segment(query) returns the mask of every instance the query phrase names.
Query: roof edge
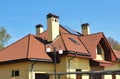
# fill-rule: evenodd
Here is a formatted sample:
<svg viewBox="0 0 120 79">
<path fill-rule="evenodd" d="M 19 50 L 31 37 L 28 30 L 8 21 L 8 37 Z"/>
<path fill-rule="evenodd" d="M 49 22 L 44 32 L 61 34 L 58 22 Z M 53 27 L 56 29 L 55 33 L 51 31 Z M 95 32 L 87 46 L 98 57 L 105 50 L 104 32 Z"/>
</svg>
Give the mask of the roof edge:
<svg viewBox="0 0 120 79">
<path fill-rule="evenodd" d="M 0 65 L 8 64 L 21 62 L 23 61 L 27 61 L 27 58 L 22 58 L 24 59 L 18 59 L 14 60 L 4 61 L 0 62 Z"/>
<path fill-rule="evenodd" d="M 19 59 L 6 61 L 0 62 L 0 65 L 8 64 L 21 62 L 29 61 L 42 62 L 52 62 L 52 60 L 46 59 L 33 58 L 22 58 L 24 59 Z"/>
<path fill-rule="evenodd" d="M 29 53 L 30 43 L 31 35 L 29 33 L 28 37 L 29 35 L 28 40 L 27 52 L 27 59 L 29 57 Z"/>
<path fill-rule="evenodd" d="M 30 35 L 35 36 L 33 34 L 29 34 L 20 39 L 9 45 L 0 50 L 1 51 L 13 45 L 17 42 L 25 38 Z"/>
<path fill-rule="evenodd" d="M 76 35 L 74 36 L 79 36 L 79 35 L 74 34 L 69 31 L 64 27 L 61 25 L 59 25 L 60 27 L 64 29 L 64 30 L 68 32 L 67 34 Z M 81 36 L 82 34 L 78 32 Z M 76 30 L 76 32 L 77 32 L 77 31 Z"/>
</svg>

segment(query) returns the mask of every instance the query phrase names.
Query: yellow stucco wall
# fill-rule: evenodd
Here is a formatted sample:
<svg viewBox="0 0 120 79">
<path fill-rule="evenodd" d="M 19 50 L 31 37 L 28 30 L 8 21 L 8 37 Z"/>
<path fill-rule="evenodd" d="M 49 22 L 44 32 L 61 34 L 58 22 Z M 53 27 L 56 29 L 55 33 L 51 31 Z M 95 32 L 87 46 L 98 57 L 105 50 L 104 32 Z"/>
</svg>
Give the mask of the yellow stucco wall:
<svg viewBox="0 0 120 79">
<path fill-rule="evenodd" d="M 67 71 L 70 72 L 76 72 L 76 69 L 80 69 L 82 71 L 90 71 L 89 59 L 79 58 L 75 57 L 77 58 L 72 59 L 70 62 L 70 68 L 68 67 L 69 65 L 68 61 L 67 64 Z M 76 75 L 74 74 L 70 75 L 67 75 L 68 79 L 76 79 Z M 89 76 L 87 75 L 82 75 L 82 78 L 85 79 L 89 79 Z M 67 57 L 67 62 L 70 58 L 72 57 Z"/>
<path fill-rule="evenodd" d="M 29 79 L 35 79 L 35 73 L 46 74 L 55 72 L 54 71 L 54 64 L 50 63 L 43 62 L 39 62 L 34 65 L 33 68 L 34 69 L 32 73 L 31 68 L 32 63 L 33 63 L 35 62 L 31 62 L 29 65 Z M 52 78 L 51 77 L 51 79 L 52 79 Z"/>
<path fill-rule="evenodd" d="M 120 63 L 114 62 L 113 61 L 113 66 L 105 67 L 104 70 L 120 70 Z M 105 75 L 104 78 L 107 79 L 112 79 L 112 76 L 110 75 Z M 116 75 L 116 79 L 120 79 L 120 75 Z"/>
<path fill-rule="evenodd" d="M 60 62 L 61 63 L 57 64 L 57 72 L 67 72 L 67 68 L 66 70 L 67 66 L 67 57 L 65 56 L 66 57 L 62 57 L 60 58 Z M 62 74 L 61 79 L 67 79 L 67 75 L 63 75 Z"/>
<path fill-rule="evenodd" d="M 31 67 L 31 65 L 35 62 L 22 62 L 20 63 L 8 64 L 4 65 L 0 65 L 0 79 L 9 79 L 11 78 L 12 70 L 14 70 L 19 69 L 20 73 L 20 76 L 19 76 L 14 79 L 31 79 L 35 78 L 35 73 L 43 73 L 45 74 L 50 73 L 54 73 L 54 64 L 52 63 L 42 62 L 38 62 L 38 63 L 34 65 L 34 70 L 32 74 Z M 90 71 L 91 69 L 89 65 L 89 59 L 79 58 L 76 57 L 71 60 L 70 63 L 70 69 L 69 66 L 68 60 L 72 58 L 70 57 L 65 56 L 60 58 L 60 63 L 57 63 L 57 67 L 56 65 L 57 69 L 56 68 L 57 72 L 74 72 L 77 70 L 75 69 L 80 69 L 82 71 Z M 116 70 L 120 69 L 120 63 L 117 63 L 113 62 L 113 66 L 105 67 L 104 66 L 104 70 Z M 72 75 L 63 75 L 62 74 L 61 79 L 76 79 L 76 75 L 74 74 L 70 74 Z M 106 75 L 105 74 L 104 79 L 112 79 L 112 76 L 110 75 Z M 82 75 L 82 79 L 89 79 L 89 76 L 87 75 Z M 120 75 L 116 75 L 116 79 L 120 79 Z M 54 75 L 52 75 L 51 74 L 50 79 L 53 79 L 54 77 Z"/>
<path fill-rule="evenodd" d="M 28 64 L 30 63 L 24 62 L 21 63 L 9 64 L 4 65 L 0 65 L 0 79 L 11 79 L 12 71 L 13 70 L 19 69 L 19 72 L 20 76 L 14 78 L 17 79 L 28 79 L 28 72 L 27 74 L 28 70 Z"/>
<path fill-rule="evenodd" d="M 52 63 L 49 63 L 39 62 L 36 64 L 35 64 L 33 68 L 34 68 L 34 70 L 32 74 L 31 67 L 31 65 L 35 62 L 22 62 L 20 63 L 8 64 L 4 65 L 0 65 L 0 79 L 11 79 L 12 77 L 11 78 L 12 72 L 12 70 L 14 70 L 18 69 L 20 74 L 20 76 L 13 78 L 16 79 L 33 79 L 34 78 L 35 79 L 35 73 L 53 73 L 54 71 L 54 67 Z M 52 79 L 52 76 L 49 78 Z"/>
</svg>

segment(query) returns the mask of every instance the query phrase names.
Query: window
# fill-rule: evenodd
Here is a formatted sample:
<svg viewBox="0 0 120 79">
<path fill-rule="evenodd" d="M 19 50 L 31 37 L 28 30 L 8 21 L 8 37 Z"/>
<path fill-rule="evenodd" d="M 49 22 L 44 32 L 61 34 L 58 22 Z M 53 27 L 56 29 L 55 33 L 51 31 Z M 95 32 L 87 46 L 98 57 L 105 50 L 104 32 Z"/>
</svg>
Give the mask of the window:
<svg viewBox="0 0 120 79">
<path fill-rule="evenodd" d="M 19 70 L 18 69 L 16 70 L 12 70 L 12 77 L 17 76 L 19 76 Z"/>
<path fill-rule="evenodd" d="M 69 38 L 74 44 L 79 45 L 81 44 L 73 38 Z"/>
<path fill-rule="evenodd" d="M 97 54 L 102 54 L 102 49 L 99 43 L 97 46 Z"/>
<path fill-rule="evenodd" d="M 49 76 L 50 75 L 46 74 L 35 73 L 35 79 L 49 79 Z"/>
<path fill-rule="evenodd" d="M 114 74 L 112 74 L 112 79 L 116 79 L 116 75 Z"/>
<path fill-rule="evenodd" d="M 76 74 L 76 79 L 82 79 L 82 75 L 80 74 Z M 80 72 L 82 70 L 80 69 L 76 69 L 76 72 Z"/>
</svg>

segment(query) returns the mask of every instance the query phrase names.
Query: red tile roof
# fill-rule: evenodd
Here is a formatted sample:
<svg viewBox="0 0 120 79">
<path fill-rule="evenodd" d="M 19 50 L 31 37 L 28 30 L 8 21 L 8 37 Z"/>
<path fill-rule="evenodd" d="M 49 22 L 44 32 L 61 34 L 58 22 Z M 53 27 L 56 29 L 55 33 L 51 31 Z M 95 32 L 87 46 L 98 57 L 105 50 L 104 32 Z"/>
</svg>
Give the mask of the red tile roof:
<svg viewBox="0 0 120 79">
<path fill-rule="evenodd" d="M 60 36 L 55 40 L 53 40 L 55 41 L 47 44 L 46 43 L 46 48 L 50 48 L 51 50 L 52 53 L 53 51 L 54 46 L 55 47 L 57 52 L 58 51 L 61 50 L 66 51 L 66 48 L 62 40 L 61 36 Z"/>
<path fill-rule="evenodd" d="M 101 44 L 105 52 L 105 56 L 107 60 L 114 60 L 115 58 L 115 57 L 114 53 L 107 40 L 102 32 L 98 33 L 97 33 L 83 36 L 79 37 L 83 43 L 86 48 L 87 48 L 90 53 L 92 58 L 95 59 L 96 57 L 96 48 L 98 44 L 102 42 L 102 44 Z M 108 57 L 108 55 L 109 55 L 109 56 Z"/>
<path fill-rule="evenodd" d="M 103 60 L 91 60 L 90 63 L 91 61 L 91 66 L 112 66 L 113 65 L 112 62 L 107 61 Z"/>
<path fill-rule="evenodd" d="M 89 55 L 88 51 L 86 49 L 80 40 L 78 36 L 67 34 L 61 34 L 62 37 L 67 50 L 70 51 L 77 52 Z M 73 40 L 73 41 L 72 42 L 72 40 Z"/>
<path fill-rule="evenodd" d="M 84 46 L 79 38 L 78 39 L 79 36 L 71 34 L 70 32 L 61 26 L 60 27 L 60 35 L 51 43 L 46 44 L 46 49 L 48 47 L 52 49 L 53 52 L 53 47 L 56 47 L 57 51 L 61 49 L 64 51 L 78 52 L 82 54 L 89 55 L 90 55 L 86 48 Z M 47 31 L 43 33 L 39 36 L 43 39 L 46 39 L 47 41 L 48 37 Z M 76 42 L 80 44 L 79 45 L 74 43 L 74 42 L 70 40 L 70 38 L 75 39 L 73 40 L 78 41 Z"/>
<path fill-rule="evenodd" d="M 90 58 L 90 54 L 91 56 L 91 57 L 95 58 L 96 51 L 96 47 L 99 42 L 100 42 L 101 38 L 105 38 L 104 37 L 103 33 L 90 34 L 90 35 L 81 36 L 81 33 L 80 35 L 76 35 L 71 33 L 67 30 L 61 26 L 60 27 L 60 34 L 54 41 L 50 43 L 47 41 L 48 37 L 47 30 L 42 33 L 38 36 L 36 37 L 35 35 L 31 35 L 31 34 L 19 40 L 11 45 L 0 51 L 0 62 L 15 60 L 24 59 L 33 59 L 35 58 L 43 60 L 51 60 L 51 59 L 48 55 L 45 50 L 46 50 L 46 48 L 50 47 L 52 50 L 53 53 L 53 47 L 56 47 L 57 51 L 61 49 L 64 51 L 70 52 L 68 54 L 71 52 L 77 53 L 80 55 L 78 56 L 83 55 L 84 55 L 88 58 Z"/>
<path fill-rule="evenodd" d="M 79 37 L 85 46 L 91 54 L 93 58 L 94 57 L 95 58 L 96 51 L 96 47 L 99 43 L 99 41 L 100 41 L 102 37 L 102 33 L 95 33 L 97 34 L 92 34 Z"/>
<path fill-rule="evenodd" d="M 28 35 L 21 39 L 9 46 L 0 51 L 0 62 L 9 61 L 13 60 L 26 59 L 36 58 L 44 60 L 51 60 L 51 58 L 46 54 L 44 48 L 45 50 L 44 44 L 38 39 L 40 38 L 37 38 L 33 35 L 29 34 L 31 35 Z"/>
<path fill-rule="evenodd" d="M 117 60 L 120 60 L 120 50 L 114 50 L 114 54 L 115 54 Z"/>
</svg>

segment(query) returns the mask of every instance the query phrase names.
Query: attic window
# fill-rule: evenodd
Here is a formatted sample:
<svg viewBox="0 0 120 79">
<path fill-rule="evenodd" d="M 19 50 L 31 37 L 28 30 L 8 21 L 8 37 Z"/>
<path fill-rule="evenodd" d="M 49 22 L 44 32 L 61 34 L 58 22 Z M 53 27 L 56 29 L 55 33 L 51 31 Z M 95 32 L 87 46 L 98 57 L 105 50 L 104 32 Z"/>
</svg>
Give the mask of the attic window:
<svg viewBox="0 0 120 79">
<path fill-rule="evenodd" d="M 69 38 L 74 44 L 79 45 L 81 44 L 73 38 Z"/>
<path fill-rule="evenodd" d="M 99 43 L 97 46 L 97 54 L 102 54 L 102 49 Z"/>
</svg>

